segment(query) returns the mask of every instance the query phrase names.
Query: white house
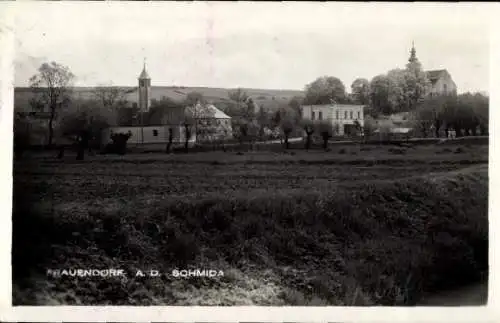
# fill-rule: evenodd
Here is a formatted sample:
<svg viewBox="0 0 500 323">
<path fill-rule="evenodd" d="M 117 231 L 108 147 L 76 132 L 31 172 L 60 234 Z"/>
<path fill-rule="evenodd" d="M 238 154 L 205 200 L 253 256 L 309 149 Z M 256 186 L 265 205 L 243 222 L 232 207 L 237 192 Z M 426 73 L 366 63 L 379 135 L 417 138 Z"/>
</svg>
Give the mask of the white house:
<svg viewBox="0 0 500 323">
<path fill-rule="evenodd" d="M 357 122 L 359 126 L 364 127 L 364 105 L 340 104 L 331 103 L 333 104 L 317 105 L 310 105 L 302 106 L 302 118 L 317 122 L 321 122 L 323 121 L 331 123 L 337 135 L 345 135 L 353 133 L 356 131 Z"/>
</svg>

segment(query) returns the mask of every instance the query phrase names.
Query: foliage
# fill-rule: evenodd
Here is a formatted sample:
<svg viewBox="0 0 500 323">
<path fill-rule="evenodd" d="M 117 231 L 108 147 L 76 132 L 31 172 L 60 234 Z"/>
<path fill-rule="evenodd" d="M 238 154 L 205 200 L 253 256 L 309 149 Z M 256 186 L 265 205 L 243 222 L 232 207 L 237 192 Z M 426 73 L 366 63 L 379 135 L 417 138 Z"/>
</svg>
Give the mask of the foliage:
<svg viewBox="0 0 500 323">
<path fill-rule="evenodd" d="M 129 133 L 115 133 L 111 134 L 111 138 L 112 142 L 110 147 L 108 148 L 110 153 L 116 153 L 121 155 L 125 155 L 126 154 L 127 146 L 127 142 L 132 135 L 131 132 L 127 132 Z"/>
<path fill-rule="evenodd" d="M 351 92 L 353 101 L 355 104 L 359 104 L 366 105 L 370 103 L 370 83 L 367 79 L 363 78 L 356 78 L 358 79 L 354 80 L 351 86 Z"/>
<path fill-rule="evenodd" d="M 306 85 L 305 90 L 306 94 L 305 95 L 304 103 L 313 105 L 318 104 L 329 104 L 333 102 L 342 103 L 346 100 L 346 96 L 345 87 L 341 80 L 335 77 L 331 76 L 324 76 L 318 78 L 314 81 Z"/>
<path fill-rule="evenodd" d="M 97 106 L 95 106 L 93 101 L 78 100 L 73 102 L 72 109 L 65 111 L 61 117 L 61 121 L 57 128 L 59 136 L 70 140 L 77 144 L 83 145 L 85 148 L 89 146 L 99 146 L 102 141 L 103 130 L 109 127 L 110 124 L 106 116 L 103 115 L 103 111 Z"/>
<path fill-rule="evenodd" d="M 35 103 L 31 102 L 39 108 L 43 106 L 48 108 L 50 114 L 49 127 L 48 146 L 52 145 L 54 134 L 54 122 L 60 112 L 68 106 L 71 97 L 72 83 L 75 75 L 65 66 L 52 61 L 51 63 L 43 63 L 38 69 L 38 73 L 34 75 L 30 78 L 30 85 L 34 95 Z"/>
<path fill-rule="evenodd" d="M 307 119 L 303 119 L 302 121 L 301 119 L 300 125 L 303 129 L 306 135 L 306 139 L 305 148 L 310 150 L 312 141 L 312 136 L 314 133 L 316 129 L 315 125 L 313 121 Z"/>
<path fill-rule="evenodd" d="M 430 86 L 430 82 L 420 63 L 416 60 L 413 60 L 407 64 L 406 69 L 392 69 L 386 74 L 375 76 L 370 83 L 370 99 L 372 107 L 375 111 L 386 115 L 401 112 L 414 111 L 417 107 L 428 94 Z"/>
<path fill-rule="evenodd" d="M 96 101 L 99 102 L 102 107 L 106 109 L 115 109 L 119 102 L 125 101 L 126 89 L 119 87 L 113 86 L 109 86 L 101 85 L 94 88 L 93 92 L 93 96 Z"/>
<path fill-rule="evenodd" d="M 327 149 L 328 147 L 328 141 L 334 134 L 334 132 L 333 125 L 327 121 L 321 121 L 316 124 L 316 133 L 318 133 L 321 137 L 323 141 L 323 149 Z"/>
<path fill-rule="evenodd" d="M 487 132 L 489 102 L 488 98 L 478 93 L 474 94 L 466 93 L 458 96 L 450 95 L 428 97 L 419 104 L 414 114 L 414 122 L 417 128 L 420 130 L 424 137 L 429 135 L 430 129 L 434 129 L 436 137 L 440 137 L 439 131 L 443 128 L 447 131 L 451 129 L 457 130 L 457 136 L 472 134 L 477 134 L 477 128 L 481 129 L 483 134 Z"/>
<path fill-rule="evenodd" d="M 238 88 L 233 90 L 228 91 L 228 98 L 240 104 L 245 103 L 247 102 L 250 97 L 249 96 L 242 88 Z"/>
</svg>

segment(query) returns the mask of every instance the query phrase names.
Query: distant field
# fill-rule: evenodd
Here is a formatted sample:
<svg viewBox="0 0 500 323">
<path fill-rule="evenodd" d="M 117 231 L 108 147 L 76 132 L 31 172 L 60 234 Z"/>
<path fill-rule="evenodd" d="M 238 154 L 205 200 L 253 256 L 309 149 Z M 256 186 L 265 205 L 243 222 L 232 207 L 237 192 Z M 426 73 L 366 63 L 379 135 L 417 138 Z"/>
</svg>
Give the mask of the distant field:
<svg viewBox="0 0 500 323">
<path fill-rule="evenodd" d="M 79 162 L 69 155 L 63 163 L 50 156 L 36 154 L 14 164 L 14 302 L 19 304 L 238 305 L 329 305 L 414 304 L 421 294 L 449 288 L 482 278 L 487 268 L 488 228 L 487 208 L 488 186 L 488 145 L 416 145 L 409 147 L 366 145 L 337 145 L 329 152 L 296 150 L 288 152 L 217 152 L 182 154 L 135 154 L 123 156 L 91 156 Z M 186 280 L 169 277 L 120 281 L 62 280 L 49 279 L 43 275 L 46 267 L 97 267 L 121 267 L 131 272 L 139 267 L 169 271 L 175 268 L 221 268 L 227 273 L 223 278 Z M 29 267 L 39 283 L 26 279 Z"/>
</svg>

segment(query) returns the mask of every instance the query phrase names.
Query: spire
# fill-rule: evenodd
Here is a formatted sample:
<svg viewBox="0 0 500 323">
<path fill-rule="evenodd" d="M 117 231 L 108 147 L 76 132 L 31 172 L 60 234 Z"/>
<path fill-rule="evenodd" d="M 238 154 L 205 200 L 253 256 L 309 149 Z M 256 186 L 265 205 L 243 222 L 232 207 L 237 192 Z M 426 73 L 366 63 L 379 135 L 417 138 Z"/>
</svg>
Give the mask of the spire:
<svg viewBox="0 0 500 323">
<path fill-rule="evenodd" d="M 139 79 L 150 79 L 150 78 L 146 70 L 146 58 L 144 58 L 143 65 L 143 69 L 139 77 Z"/>
<path fill-rule="evenodd" d="M 416 51 L 414 46 L 414 42 L 412 40 L 412 49 L 411 47 L 409 62 L 412 63 L 418 61 L 417 57 L 416 56 Z"/>
</svg>

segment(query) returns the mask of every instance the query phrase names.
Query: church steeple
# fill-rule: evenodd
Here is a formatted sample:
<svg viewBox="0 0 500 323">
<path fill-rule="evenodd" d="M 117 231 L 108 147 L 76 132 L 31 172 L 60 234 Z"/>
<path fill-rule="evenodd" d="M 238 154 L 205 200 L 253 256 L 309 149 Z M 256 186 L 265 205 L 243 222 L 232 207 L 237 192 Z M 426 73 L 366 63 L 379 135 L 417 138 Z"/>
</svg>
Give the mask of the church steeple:
<svg viewBox="0 0 500 323">
<path fill-rule="evenodd" d="M 151 79 L 146 70 L 146 60 L 144 58 L 143 69 L 138 79 L 139 84 L 138 93 L 138 106 L 141 112 L 146 112 L 149 110 L 151 103 Z"/>
<path fill-rule="evenodd" d="M 408 61 L 411 63 L 417 62 L 418 60 L 416 56 L 416 51 L 414 46 L 414 42 L 412 40 L 412 47 L 410 53 L 410 57 Z"/>
<path fill-rule="evenodd" d="M 150 78 L 146 70 L 146 58 L 144 58 L 143 67 L 143 69 L 139 77 L 139 79 L 150 79 Z"/>
</svg>

